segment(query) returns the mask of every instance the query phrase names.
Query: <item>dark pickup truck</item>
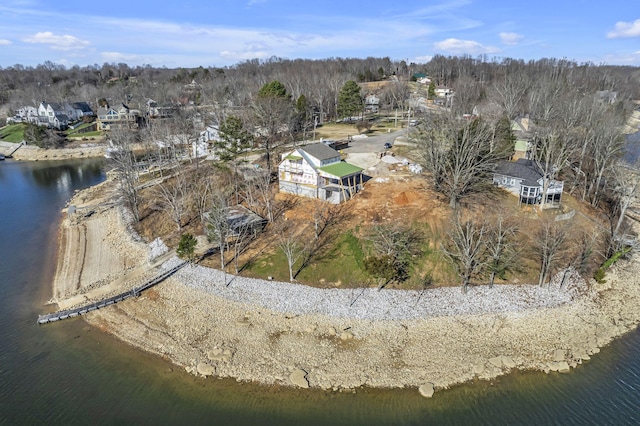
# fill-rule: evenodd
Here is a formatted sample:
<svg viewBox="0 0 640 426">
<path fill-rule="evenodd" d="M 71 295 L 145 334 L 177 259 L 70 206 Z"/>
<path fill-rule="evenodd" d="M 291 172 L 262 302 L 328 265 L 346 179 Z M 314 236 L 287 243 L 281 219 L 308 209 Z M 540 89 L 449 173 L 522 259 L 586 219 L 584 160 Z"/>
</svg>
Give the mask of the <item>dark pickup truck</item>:
<svg viewBox="0 0 640 426">
<path fill-rule="evenodd" d="M 339 150 L 344 149 L 349 147 L 349 142 L 351 142 L 347 139 L 348 140 L 337 140 L 339 141 L 331 140 L 324 140 L 323 143 L 335 150 Z"/>
</svg>

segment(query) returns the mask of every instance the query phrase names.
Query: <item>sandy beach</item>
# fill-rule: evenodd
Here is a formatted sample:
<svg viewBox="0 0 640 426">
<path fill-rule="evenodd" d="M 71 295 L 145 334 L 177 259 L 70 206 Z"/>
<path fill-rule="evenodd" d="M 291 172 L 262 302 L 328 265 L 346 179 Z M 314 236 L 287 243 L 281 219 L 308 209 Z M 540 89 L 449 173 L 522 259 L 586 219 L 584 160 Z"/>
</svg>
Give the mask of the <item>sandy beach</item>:
<svg viewBox="0 0 640 426">
<path fill-rule="evenodd" d="M 640 320 L 639 257 L 621 261 L 608 272 L 605 285 L 570 277 L 560 289 L 559 279 L 546 288 L 519 286 L 474 287 L 464 296 L 458 288 L 431 289 L 427 291 L 323 289 L 232 276 L 198 266 L 190 266 L 136 298 L 87 314 L 84 320 L 132 345 L 165 358 L 195 374 L 271 384 L 339 390 L 362 387 L 415 387 L 428 395 L 431 388 L 440 389 L 477 378 L 490 380 L 515 368 L 566 372 L 594 356 L 611 340 L 635 328 Z M 64 309 L 129 289 L 175 263 L 170 253 L 151 261 L 149 247 L 130 231 L 123 211 L 109 203 L 109 182 L 77 193 L 70 203 L 78 208 L 76 214 L 64 216 L 59 232 L 59 255 L 51 302 Z"/>
</svg>

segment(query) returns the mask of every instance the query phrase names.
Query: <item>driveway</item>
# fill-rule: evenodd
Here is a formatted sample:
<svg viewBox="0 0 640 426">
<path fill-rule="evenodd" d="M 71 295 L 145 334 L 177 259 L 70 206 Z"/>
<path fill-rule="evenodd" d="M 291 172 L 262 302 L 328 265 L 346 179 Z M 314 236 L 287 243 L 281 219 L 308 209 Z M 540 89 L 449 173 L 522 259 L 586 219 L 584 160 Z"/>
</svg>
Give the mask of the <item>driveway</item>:
<svg viewBox="0 0 640 426">
<path fill-rule="evenodd" d="M 393 146 L 394 140 L 398 137 L 406 134 L 406 128 L 395 132 L 367 137 L 361 139 L 356 137 L 350 142 L 350 146 L 342 150 L 345 153 L 351 154 L 352 153 L 378 153 L 386 151 L 384 144 L 388 142 Z"/>
</svg>

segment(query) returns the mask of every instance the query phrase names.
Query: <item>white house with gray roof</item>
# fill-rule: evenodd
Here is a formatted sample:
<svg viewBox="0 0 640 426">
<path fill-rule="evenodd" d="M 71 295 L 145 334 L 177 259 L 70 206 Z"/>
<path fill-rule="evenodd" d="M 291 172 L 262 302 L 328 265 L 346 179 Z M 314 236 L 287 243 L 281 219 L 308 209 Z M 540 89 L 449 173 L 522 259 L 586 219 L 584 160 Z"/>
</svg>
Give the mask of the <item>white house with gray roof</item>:
<svg viewBox="0 0 640 426">
<path fill-rule="evenodd" d="M 546 200 L 545 205 L 549 207 L 555 207 L 559 206 L 563 190 L 563 181 L 551 180 L 545 194 L 544 185 L 543 173 L 536 162 L 528 159 L 521 158 L 514 162 L 507 161 L 499 163 L 493 177 L 493 183 L 498 186 L 519 197 L 519 204 L 540 204 L 545 196 Z"/>
<path fill-rule="evenodd" d="M 322 143 L 316 143 L 297 148 L 283 155 L 282 160 L 278 168 L 279 178 L 279 192 L 325 200 L 335 205 L 349 199 L 362 188 L 363 178 L 362 173 L 363 169 L 341 160 L 340 153 L 326 145 Z"/>
</svg>

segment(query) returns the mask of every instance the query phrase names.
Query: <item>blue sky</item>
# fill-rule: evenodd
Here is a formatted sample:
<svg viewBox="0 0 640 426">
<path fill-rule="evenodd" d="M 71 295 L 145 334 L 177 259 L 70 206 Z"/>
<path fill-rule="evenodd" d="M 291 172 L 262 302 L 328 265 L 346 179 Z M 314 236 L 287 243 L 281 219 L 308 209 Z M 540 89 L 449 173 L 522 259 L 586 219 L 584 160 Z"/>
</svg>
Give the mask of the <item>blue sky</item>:
<svg viewBox="0 0 640 426">
<path fill-rule="evenodd" d="M 541 0 L 537 2 L 493 0 L 390 1 L 372 0 L 365 1 L 219 0 L 179 0 L 174 2 L 138 0 L 111 0 L 97 1 L 3 0 L 0 4 L 0 66 L 7 67 L 16 64 L 33 66 L 49 61 L 67 66 L 112 63 L 174 67 L 224 66 L 255 58 L 264 59 L 271 57 L 321 59 L 332 57 L 383 57 L 420 63 L 427 62 L 434 54 L 508 57 L 528 60 L 550 57 L 619 65 L 640 65 L 640 0 Z"/>
</svg>

